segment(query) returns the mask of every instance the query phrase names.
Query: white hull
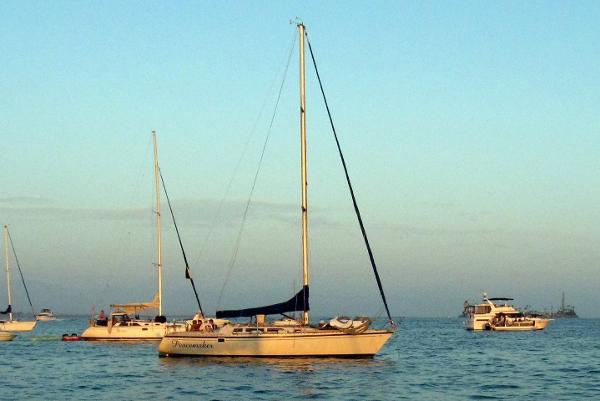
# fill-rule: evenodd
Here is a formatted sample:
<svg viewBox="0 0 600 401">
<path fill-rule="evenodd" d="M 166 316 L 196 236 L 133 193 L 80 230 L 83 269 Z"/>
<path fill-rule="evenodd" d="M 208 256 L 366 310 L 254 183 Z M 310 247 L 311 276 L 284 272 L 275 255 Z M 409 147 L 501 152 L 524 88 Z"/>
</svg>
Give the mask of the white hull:
<svg viewBox="0 0 600 401">
<path fill-rule="evenodd" d="M 36 318 L 39 321 L 53 321 L 57 319 L 55 318 L 57 317 L 53 316 L 37 315 Z"/>
<path fill-rule="evenodd" d="M 533 324 L 523 325 L 519 325 L 499 326 L 493 325 L 488 322 L 483 324 L 476 322 L 467 326 L 467 330 L 480 331 L 486 330 L 501 331 L 532 331 L 543 330 L 550 323 L 550 319 L 536 319 Z"/>
<path fill-rule="evenodd" d="M 14 320 L 12 321 L 0 321 L 0 331 L 17 332 L 25 332 L 32 331 L 36 324 L 36 321 L 18 321 Z"/>
<path fill-rule="evenodd" d="M 392 335 L 394 331 L 380 330 L 369 330 L 360 334 L 346 334 L 336 330 L 317 330 L 301 333 L 270 334 L 252 335 L 231 335 L 205 334 L 190 332 L 171 334 L 164 337 L 159 346 L 159 355 L 164 356 L 195 356 L 218 357 L 361 357 L 371 357 L 378 352 L 385 343 Z"/>
<path fill-rule="evenodd" d="M 549 324 L 550 320 L 548 319 L 543 319 L 537 318 L 530 321 L 523 322 L 505 326 L 492 326 L 492 330 L 497 331 L 533 331 L 542 330 Z"/>
<path fill-rule="evenodd" d="M 0 332 L 0 342 L 4 342 L 11 341 L 17 336 L 15 334 L 8 332 Z"/>
<path fill-rule="evenodd" d="M 91 325 L 85 330 L 81 336 L 82 339 L 88 341 L 137 341 L 152 340 L 157 341 L 162 339 L 165 334 L 185 330 L 185 325 L 169 323 L 160 323 L 149 321 L 133 321 L 133 325 L 117 326 L 107 326 Z"/>
<path fill-rule="evenodd" d="M 473 315 L 469 316 L 465 321 L 465 328 L 468 330 L 472 330 L 476 331 L 487 330 L 491 329 L 491 323 L 493 318 L 496 314 L 489 314 L 487 315 L 477 315 L 473 316 Z"/>
</svg>

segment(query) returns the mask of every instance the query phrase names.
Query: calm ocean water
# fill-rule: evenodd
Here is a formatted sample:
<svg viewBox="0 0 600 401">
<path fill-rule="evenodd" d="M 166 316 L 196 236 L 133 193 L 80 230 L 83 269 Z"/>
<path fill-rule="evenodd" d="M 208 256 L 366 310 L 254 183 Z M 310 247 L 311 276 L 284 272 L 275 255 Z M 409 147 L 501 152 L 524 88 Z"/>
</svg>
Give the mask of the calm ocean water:
<svg viewBox="0 0 600 401">
<path fill-rule="evenodd" d="M 155 344 L 66 343 L 58 340 L 63 333 L 82 332 L 86 324 L 85 317 L 51 322 L 39 322 L 33 333 L 21 334 L 12 342 L 0 343 L 0 399 L 206 399 L 225 400 L 250 399 L 254 400 L 307 399 L 376 400 L 390 399 L 429 400 L 505 399 L 558 400 L 600 399 L 600 319 L 555 320 L 544 332 L 514 333 L 466 332 L 460 319 L 405 319 L 394 337 L 373 360 L 244 359 L 175 359 L 158 357 Z"/>
</svg>

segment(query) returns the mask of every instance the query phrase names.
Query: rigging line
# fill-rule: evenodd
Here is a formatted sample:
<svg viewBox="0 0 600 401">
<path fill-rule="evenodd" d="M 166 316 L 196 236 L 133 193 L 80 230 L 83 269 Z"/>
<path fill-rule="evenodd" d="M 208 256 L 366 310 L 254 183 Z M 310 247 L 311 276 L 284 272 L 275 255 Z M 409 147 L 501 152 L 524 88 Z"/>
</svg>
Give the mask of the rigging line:
<svg viewBox="0 0 600 401">
<path fill-rule="evenodd" d="M 262 149 L 253 181 L 249 196 L 246 203 L 239 231 L 238 232 L 235 244 L 234 251 L 230 260 L 226 274 L 225 280 L 221 289 L 217 302 L 217 310 L 219 308 L 226 285 L 229 280 L 231 273 L 236 261 L 240 246 L 242 233 L 245 226 L 246 221 L 249 208 L 257 181 L 266 149 L 272 130 L 273 125 L 281 97 L 282 92 L 286 79 L 295 43 L 295 39 L 290 49 L 281 84 L 279 88 L 278 94 L 274 108 L 267 131 L 267 134 Z"/>
<path fill-rule="evenodd" d="M 201 304 L 199 298 L 190 270 L 186 255 L 176 221 L 169 197 L 167 192 L 165 183 L 162 174 L 160 167 L 159 169 L 159 173 L 162 184 L 162 187 L 166 197 L 168 206 L 177 235 L 179 243 L 182 253 L 186 268 L 186 278 L 190 280 L 195 296 L 199 309 L 201 314 L 204 315 Z"/>
<path fill-rule="evenodd" d="M 394 325 L 389 309 L 381 281 L 377 269 L 373 253 L 371 249 L 361 215 L 353 189 L 345 160 L 333 121 L 317 66 L 310 41 L 305 30 L 306 38 L 311 56 L 320 88 L 326 108 L 330 123 L 334 136 L 345 174 L 352 200 L 355 211 L 364 240 L 376 280 L 382 299 L 384 305 L 390 322 Z"/>
<path fill-rule="evenodd" d="M 20 265 L 17 254 L 16 253 L 10 232 L 8 232 L 8 236 L 15 259 L 20 275 L 22 283 L 24 287 L 32 312 L 35 318 L 35 311 L 31 301 L 30 297 L 24 278 Z"/>
<path fill-rule="evenodd" d="M 372 316 L 374 316 L 373 321 L 375 321 L 379 319 L 383 313 L 384 307 L 382 306 L 380 306 Z"/>
<path fill-rule="evenodd" d="M 127 200 L 129 205 L 135 205 L 135 199 L 141 191 L 141 188 L 146 169 L 145 167 L 147 163 L 150 147 L 152 143 L 152 138 L 149 134 L 144 153 L 145 157 L 140 158 L 139 164 L 135 170 L 135 181 L 127 179 L 125 183 L 129 188 Z M 130 229 L 122 230 L 119 226 L 119 230 L 118 246 L 111 255 L 111 266 L 118 266 L 126 263 L 126 254 L 130 259 L 132 244 L 132 233 Z M 108 270 L 103 273 L 105 285 L 115 281 L 115 276 L 112 270 Z M 130 154 L 137 154 L 137 146 L 132 146 L 125 150 Z M 138 210 L 130 208 L 129 212 L 134 213 Z M 146 208 L 144 206 L 144 214 Z M 152 200 L 152 197 L 147 198 Z"/>
<path fill-rule="evenodd" d="M 200 249 L 200 252 L 194 264 L 198 264 L 206 249 L 210 238 L 211 238 L 216 226 L 216 222 L 220 220 L 222 209 L 232 187 L 233 182 L 235 178 L 248 149 L 249 144 L 256 131 L 260 118 L 261 118 L 268 100 L 268 95 L 272 90 L 277 80 L 274 79 L 263 101 L 256 119 L 243 147 L 242 153 L 237 161 L 232 174 L 227 185 L 223 196 L 219 203 L 217 210 L 213 217 L 209 230 Z M 290 53 L 295 46 L 296 34 L 294 31 Z M 282 69 L 280 66 L 278 70 Z"/>
</svg>

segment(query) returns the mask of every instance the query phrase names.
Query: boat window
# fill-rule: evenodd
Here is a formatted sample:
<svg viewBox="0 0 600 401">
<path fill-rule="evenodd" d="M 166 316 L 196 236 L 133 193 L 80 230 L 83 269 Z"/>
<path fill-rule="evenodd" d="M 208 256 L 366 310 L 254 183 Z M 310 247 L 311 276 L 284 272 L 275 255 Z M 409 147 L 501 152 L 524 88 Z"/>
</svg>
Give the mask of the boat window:
<svg viewBox="0 0 600 401">
<path fill-rule="evenodd" d="M 233 334 L 237 334 L 242 333 L 244 329 L 242 328 L 236 328 L 234 329 L 233 330 Z"/>
<path fill-rule="evenodd" d="M 267 333 L 278 333 L 280 330 L 281 329 L 273 328 L 268 328 L 267 331 Z"/>
<path fill-rule="evenodd" d="M 491 312 L 491 306 L 487 305 L 476 305 L 472 307 L 473 309 L 473 313 L 478 314 L 486 314 Z"/>
</svg>

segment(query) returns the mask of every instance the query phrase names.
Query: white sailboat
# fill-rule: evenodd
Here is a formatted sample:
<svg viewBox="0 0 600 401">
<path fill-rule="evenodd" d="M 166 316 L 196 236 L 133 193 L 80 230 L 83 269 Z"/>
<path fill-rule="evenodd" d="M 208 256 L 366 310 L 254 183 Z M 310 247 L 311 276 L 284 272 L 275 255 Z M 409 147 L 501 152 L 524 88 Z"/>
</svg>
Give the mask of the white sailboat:
<svg viewBox="0 0 600 401">
<path fill-rule="evenodd" d="M 301 199 L 302 221 L 303 288 L 287 302 L 261 307 L 237 310 L 217 311 L 216 317 L 221 319 L 211 321 L 204 327 L 193 327 L 185 332 L 167 334 L 162 340 L 159 346 L 159 355 L 163 356 L 292 357 L 373 357 L 395 332 L 395 326 L 389 313 L 381 285 L 356 203 L 355 207 L 384 303 L 391 325 L 388 329 L 370 329 L 371 320 L 367 318 L 345 319 L 338 318 L 316 325 L 310 325 L 308 299 L 309 293 L 308 234 L 307 195 L 306 138 L 304 50 L 305 28 L 301 22 L 298 26 L 300 42 L 300 118 L 301 144 L 301 172 L 302 194 Z M 302 311 L 302 321 L 288 318 L 276 321 L 266 321 L 265 316 L 281 314 L 285 317 L 286 312 Z M 223 319 L 249 317 L 255 318 L 251 323 L 236 324 Z"/>
<path fill-rule="evenodd" d="M 156 196 L 156 221 L 157 243 L 157 259 L 158 289 L 154 298 L 149 302 L 143 302 L 111 305 L 113 311 L 108 318 L 101 314 L 90 319 L 88 328 L 83 332 L 81 339 L 89 341 L 109 341 L 113 340 L 120 341 L 159 340 L 168 332 L 173 332 L 185 330 L 185 323 L 168 323 L 162 313 L 162 246 L 160 200 L 160 188 L 158 156 L 156 134 L 153 130 L 154 160 L 154 172 Z M 158 315 L 153 319 L 140 319 L 136 317 L 141 310 L 158 309 Z"/>
<path fill-rule="evenodd" d="M 12 306 L 11 279 L 10 259 L 8 241 L 9 243 L 9 237 L 8 226 L 4 225 L 4 242 L 5 266 L 7 285 L 8 306 L 5 311 L 1 311 L 0 314 L 8 314 L 8 320 L 0 320 L 0 331 L 15 332 L 25 332 L 32 331 L 36 324 L 36 321 L 22 321 L 13 319 Z"/>
</svg>

